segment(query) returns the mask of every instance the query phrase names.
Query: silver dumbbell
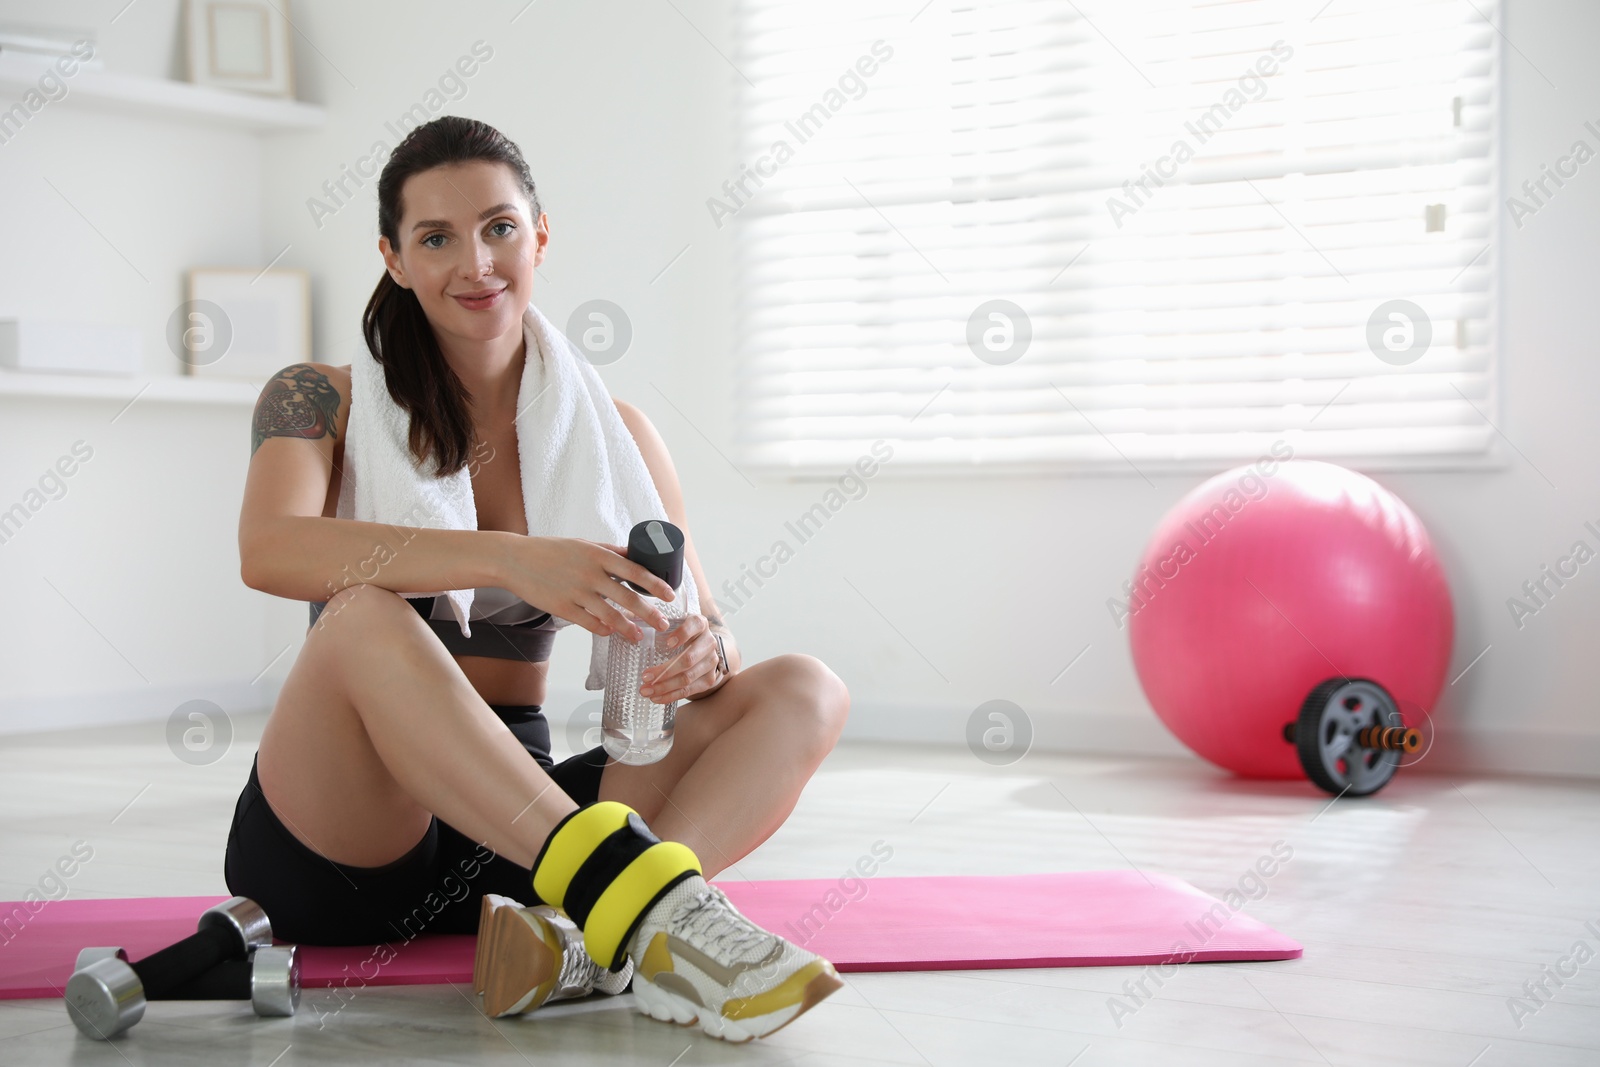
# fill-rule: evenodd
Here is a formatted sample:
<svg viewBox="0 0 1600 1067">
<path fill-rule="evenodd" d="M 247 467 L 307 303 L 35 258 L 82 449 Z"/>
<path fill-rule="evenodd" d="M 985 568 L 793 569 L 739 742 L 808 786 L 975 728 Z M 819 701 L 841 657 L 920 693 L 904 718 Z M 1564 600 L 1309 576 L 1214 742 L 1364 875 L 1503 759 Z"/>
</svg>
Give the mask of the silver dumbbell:
<svg viewBox="0 0 1600 1067">
<path fill-rule="evenodd" d="M 247 960 L 224 960 L 199 976 L 161 995 L 151 995 L 146 991 L 146 1000 L 249 1000 L 256 1015 L 266 1017 L 287 1017 L 295 1013 L 300 995 L 300 962 L 297 945 L 265 946 L 252 947 Z M 126 962 L 126 951 L 119 947 L 89 947 L 80 951 L 73 972 L 82 971 L 102 959 L 114 958 Z"/>
<path fill-rule="evenodd" d="M 251 999 L 259 1014 L 289 1015 L 299 1003 L 299 961 L 295 946 L 273 946 L 270 924 L 261 908 L 248 898 L 238 896 L 206 910 L 199 920 L 197 933 L 132 964 L 123 949 L 92 947 L 79 952 L 77 966 L 66 987 L 64 999 L 70 1016 L 81 1033 L 102 1040 L 129 1029 L 142 1018 L 147 1000 L 186 999 L 215 995 Z M 225 964 L 214 978 L 207 974 Z"/>
</svg>

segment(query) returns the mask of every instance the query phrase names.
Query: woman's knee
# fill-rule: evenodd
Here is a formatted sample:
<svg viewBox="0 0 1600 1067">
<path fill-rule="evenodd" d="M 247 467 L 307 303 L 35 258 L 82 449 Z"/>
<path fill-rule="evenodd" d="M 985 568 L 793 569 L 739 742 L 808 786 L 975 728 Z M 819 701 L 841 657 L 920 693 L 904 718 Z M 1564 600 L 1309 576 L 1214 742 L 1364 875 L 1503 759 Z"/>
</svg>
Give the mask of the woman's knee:
<svg viewBox="0 0 1600 1067">
<path fill-rule="evenodd" d="M 814 737 L 825 742 L 825 750 L 831 750 L 843 729 L 850 707 L 849 690 L 841 678 L 816 656 L 790 652 L 765 661 L 773 675 L 769 682 L 801 698 L 802 705 L 815 717 Z M 792 703 L 788 713 L 793 713 Z"/>
<path fill-rule="evenodd" d="M 308 638 L 313 635 L 332 636 L 348 632 L 358 625 L 365 625 L 384 618 L 404 617 L 395 615 L 400 608 L 411 610 L 408 602 L 397 593 L 382 587 L 360 582 L 345 587 L 329 597 L 312 626 Z"/>
</svg>

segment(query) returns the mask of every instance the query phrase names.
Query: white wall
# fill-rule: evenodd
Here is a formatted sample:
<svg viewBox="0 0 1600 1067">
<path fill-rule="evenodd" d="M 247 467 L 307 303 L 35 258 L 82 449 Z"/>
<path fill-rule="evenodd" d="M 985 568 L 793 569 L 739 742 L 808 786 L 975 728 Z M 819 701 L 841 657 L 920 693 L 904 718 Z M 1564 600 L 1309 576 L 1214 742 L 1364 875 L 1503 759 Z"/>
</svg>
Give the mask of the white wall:
<svg viewBox="0 0 1600 1067">
<path fill-rule="evenodd" d="M 604 296 L 627 309 L 636 333 L 629 355 L 601 372 L 613 393 L 643 406 L 668 441 L 685 488 L 692 528 L 713 584 L 738 576 L 823 492 L 818 483 L 747 482 L 720 457 L 731 434 L 734 275 L 728 234 L 713 227 L 703 203 L 739 166 L 728 144 L 734 124 L 727 4 L 507 3 L 492 9 L 370 2 L 295 4 L 298 95 L 330 109 L 324 130 L 257 140 L 52 109 L 0 153 L 8 255 L 0 260 L 0 315 L 22 310 L 141 324 L 158 370 L 161 325 L 178 298 L 179 271 L 200 262 L 263 264 L 288 243 L 282 263 L 313 271 L 317 360 L 345 364 L 359 339 L 359 315 L 379 274 L 373 181 L 318 229 L 305 202 L 360 158 L 454 61 L 483 39 L 495 53 L 445 110 L 494 123 L 524 147 L 551 220 L 552 242 L 534 300 L 558 324 L 578 302 Z M 898 479 L 889 466 L 731 620 L 749 662 L 790 650 L 817 654 L 851 684 L 855 735 L 961 742 L 969 713 L 986 699 L 1008 698 L 1030 713 L 1040 746 L 1181 754 L 1143 699 L 1126 645 L 1103 605 L 1130 571 L 1152 525 L 1201 475 L 1057 477 Z M 0 729 L 121 710 L 162 717 L 184 699 L 205 695 L 234 710 L 269 701 L 293 650 L 252 687 L 251 679 L 304 630 L 305 608 L 248 590 L 238 581 L 235 530 L 248 441 L 248 411 L 137 404 L 111 427 L 115 406 L 0 399 L 0 506 L 14 499 L 78 436 L 96 441 L 96 459 L 0 555 L 0 580 L 14 599 L 0 642 Z M 1442 554 L 1456 597 L 1458 635 L 1451 678 L 1491 648 L 1443 697 L 1434 767 L 1600 773 L 1599 661 L 1590 651 L 1600 618 L 1600 579 L 1587 568 L 1519 632 L 1504 602 L 1600 518 L 1593 468 L 1600 423 L 1586 412 L 1598 391 L 1595 247 L 1600 243 L 1600 163 L 1591 164 L 1519 231 L 1507 225 L 1502 260 L 1503 431 L 1511 464 L 1502 471 L 1376 473 L 1423 517 Z M 1585 47 L 1600 37 L 1600 5 L 1508 2 L 1502 28 L 1511 41 L 1502 114 L 1505 184 L 1515 187 L 1600 121 L 1600 76 Z M 102 54 L 116 71 L 177 76 L 176 0 L 145 0 L 102 31 Z M 581 699 L 588 639 L 574 628 L 557 643 L 550 706 L 558 721 Z M 64 24 L 110 18 L 99 4 L 58 3 L 51 16 Z M 954 573 L 938 573 L 927 530 L 963 547 Z M 107 235 L 103 241 L 40 178 L 49 175 Z M 133 257 L 151 280 L 141 284 L 107 242 Z M 0 19 L 36 20 L 5 0 Z M 1051 682 L 1086 643 L 1091 648 L 1066 676 Z"/>
<path fill-rule="evenodd" d="M 42 728 L 58 723 L 164 718 L 184 700 L 204 698 L 232 708 L 260 701 L 269 679 L 250 684 L 263 667 L 266 636 L 260 597 L 238 582 L 235 536 L 249 438 L 248 409 L 179 405 L 142 398 L 120 413 L 124 400 L 57 400 L 0 396 L 0 510 L 18 503 L 80 439 L 93 454 L 0 550 L 0 585 L 13 607 L 0 627 L 0 730 Z M 244 266 L 262 263 L 262 143 L 249 135 L 166 120 L 136 119 L 83 107 L 69 94 L 44 106 L 0 151 L 0 243 L 0 314 L 139 327 L 150 373 L 176 373 L 178 364 L 163 340 L 167 317 L 182 299 L 183 271 L 195 265 Z M 0 4 L 0 24 L 95 25 L 108 70 L 157 76 L 179 76 L 177 0 L 136 5 L 110 26 L 115 7 L 66 2 L 46 8 L 8 1 Z M 7 90 L 0 106 L 9 109 L 20 97 Z"/>
</svg>

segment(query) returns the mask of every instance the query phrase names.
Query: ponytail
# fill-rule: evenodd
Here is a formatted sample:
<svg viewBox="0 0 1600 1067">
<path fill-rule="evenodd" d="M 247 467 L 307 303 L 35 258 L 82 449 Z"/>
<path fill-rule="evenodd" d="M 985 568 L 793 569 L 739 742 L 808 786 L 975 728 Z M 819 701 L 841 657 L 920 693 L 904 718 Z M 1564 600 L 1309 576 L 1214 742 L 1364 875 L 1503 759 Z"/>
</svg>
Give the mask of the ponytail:
<svg viewBox="0 0 1600 1067">
<path fill-rule="evenodd" d="M 435 460 L 435 477 L 445 477 L 465 467 L 473 446 L 473 426 L 467 404 L 468 392 L 453 368 L 445 360 L 431 326 L 413 290 L 399 286 L 385 270 L 363 314 L 363 333 L 370 352 L 381 367 L 390 397 L 410 415 L 408 445 L 419 466 L 431 455 Z M 381 351 L 387 342 L 391 355 L 387 357 Z"/>
</svg>

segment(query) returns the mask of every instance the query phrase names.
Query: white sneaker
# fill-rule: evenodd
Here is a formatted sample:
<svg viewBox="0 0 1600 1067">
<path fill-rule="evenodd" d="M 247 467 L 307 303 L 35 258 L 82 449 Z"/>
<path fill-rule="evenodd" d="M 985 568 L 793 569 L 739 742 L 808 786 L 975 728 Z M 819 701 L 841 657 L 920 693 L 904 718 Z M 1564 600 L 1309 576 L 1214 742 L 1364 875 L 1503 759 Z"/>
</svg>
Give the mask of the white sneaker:
<svg viewBox="0 0 1600 1067">
<path fill-rule="evenodd" d="M 831 962 L 755 925 L 739 912 L 720 889 L 695 875 L 677 884 L 645 916 L 627 949 L 635 967 L 633 990 L 639 1010 L 659 1020 L 687 1024 L 697 1023 L 709 1035 L 738 1043 L 771 1034 L 843 986 Z"/>
<path fill-rule="evenodd" d="M 480 910 L 480 921 L 474 971 L 474 989 L 483 996 L 485 1014 L 494 1017 L 523 1013 L 549 1002 L 601 992 L 614 995 L 624 991 L 633 975 L 632 960 L 626 961 L 620 971 L 613 973 L 595 963 L 584 948 L 582 933 L 563 911 L 544 904 L 526 908 L 514 899 L 496 894 L 485 894 Z"/>
</svg>

